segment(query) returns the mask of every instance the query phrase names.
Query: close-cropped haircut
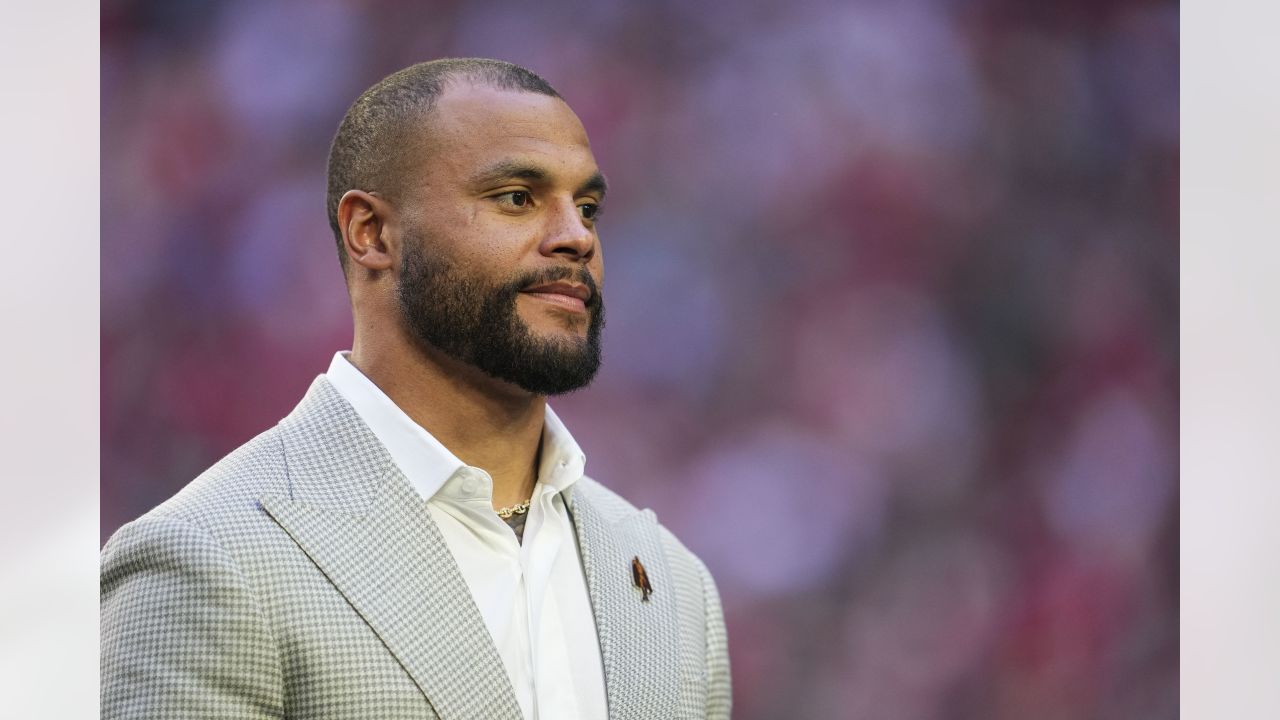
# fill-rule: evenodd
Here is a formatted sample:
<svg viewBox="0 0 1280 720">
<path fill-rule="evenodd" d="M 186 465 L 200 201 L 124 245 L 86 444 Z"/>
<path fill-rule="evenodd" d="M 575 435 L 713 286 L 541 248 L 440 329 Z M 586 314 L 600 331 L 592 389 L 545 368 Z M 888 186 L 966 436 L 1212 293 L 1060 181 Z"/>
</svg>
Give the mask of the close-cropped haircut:
<svg viewBox="0 0 1280 720">
<path fill-rule="evenodd" d="M 410 132 L 422 129 L 421 120 L 432 110 L 449 80 L 462 80 L 499 89 L 531 92 L 558 98 L 559 94 L 542 78 L 528 69 L 503 61 L 480 58 L 446 58 L 416 64 L 391 74 L 361 94 L 347 111 L 331 144 L 327 175 L 327 211 L 342 266 L 345 272 L 347 259 L 338 218 L 338 205 L 343 195 L 353 188 L 395 197 L 402 184 L 406 148 L 419 147 L 420 143 L 406 143 Z"/>
</svg>

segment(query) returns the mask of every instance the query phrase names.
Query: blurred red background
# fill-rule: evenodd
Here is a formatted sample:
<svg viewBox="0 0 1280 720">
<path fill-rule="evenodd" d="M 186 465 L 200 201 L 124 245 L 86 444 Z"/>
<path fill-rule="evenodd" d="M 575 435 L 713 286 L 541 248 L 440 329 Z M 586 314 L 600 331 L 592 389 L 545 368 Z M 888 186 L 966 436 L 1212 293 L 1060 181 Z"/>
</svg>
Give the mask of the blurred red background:
<svg viewBox="0 0 1280 720">
<path fill-rule="evenodd" d="M 102 7 L 102 538 L 173 493 L 214 461 L 285 415 L 351 334 L 346 297 L 324 209 L 326 147 L 346 107 L 366 87 L 399 67 L 439 56 L 491 56 L 522 64 L 546 76 L 582 117 L 612 188 L 601 230 L 608 270 L 605 368 L 591 389 L 552 402 L 588 453 L 587 472 L 657 513 L 709 566 L 720 584 L 730 629 L 736 718 L 1018 718 L 1177 718 L 1178 4 L 1170 2 L 1015 3 L 1005 0 L 492 3 L 106 1 Z"/>
</svg>

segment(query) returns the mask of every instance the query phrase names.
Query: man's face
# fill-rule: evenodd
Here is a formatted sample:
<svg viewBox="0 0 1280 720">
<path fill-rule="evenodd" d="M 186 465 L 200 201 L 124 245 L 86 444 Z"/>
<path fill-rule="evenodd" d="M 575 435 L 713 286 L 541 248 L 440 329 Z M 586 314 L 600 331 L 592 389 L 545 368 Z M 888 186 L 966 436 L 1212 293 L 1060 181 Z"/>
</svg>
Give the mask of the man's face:
<svg viewBox="0 0 1280 720">
<path fill-rule="evenodd" d="M 429 118 L 430 130 L 417 171 L 409 171 L 399 203 L 398 226 L 402 248 L 397 298 L 407 326 L 417 341 L 532 393 L 551 396 L 588 385 L 599 366 L 604 309 L 600 291 L 604 270 L 594 221 L 605 190 L 581 123 L 563 101 L 542 95 L 456 83 L 447 88 Z"/>
</svg>

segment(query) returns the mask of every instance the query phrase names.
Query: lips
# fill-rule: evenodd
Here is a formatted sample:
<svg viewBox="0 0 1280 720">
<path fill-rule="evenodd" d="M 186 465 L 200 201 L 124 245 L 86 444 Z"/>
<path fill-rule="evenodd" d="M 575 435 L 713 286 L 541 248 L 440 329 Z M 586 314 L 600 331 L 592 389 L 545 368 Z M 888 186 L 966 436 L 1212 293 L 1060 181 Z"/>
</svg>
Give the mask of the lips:
<svg viewBox="0 0 1280 720">
<path fill-rule="evenodd" d="M 527 288 L 521 292 L 530 294 L 543 295 L 558 295 L 576 299 L 584 304 L 591 299 L 591 290 L 586 285 L 561 281 L 557 281 Z"/>
<path fill-rule="evenodd" d="M 563 281 L 557 281 L 529 287 L 520 292 L 537 300 L 574 313 L 587 313 L 587 302 L 592 298 L 592 291 L 587 285 Z"/>
</svg>

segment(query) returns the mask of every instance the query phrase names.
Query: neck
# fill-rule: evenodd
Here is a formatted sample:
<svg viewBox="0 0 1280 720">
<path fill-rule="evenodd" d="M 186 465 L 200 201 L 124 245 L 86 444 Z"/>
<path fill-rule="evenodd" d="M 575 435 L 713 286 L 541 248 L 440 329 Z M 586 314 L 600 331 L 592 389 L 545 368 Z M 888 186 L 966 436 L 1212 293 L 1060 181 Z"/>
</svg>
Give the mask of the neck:
<svg viewBox="0 0 1280 720">
<path fill-rule="evenodd" d="M 472 367 L 430 349 L 419 348 L 406 342 L 370 342 L 368 338 L 389 337 L 381 333 L 361 333 L 358 328 L 349 360 L 409 416 L 466 464 L 486 470 L 493 479 L 493 502 L 495 509 L 528 500 L 536 483 L 538 457 L 544 421 L 545 398 L 487 376 Z"/>
</svg>

